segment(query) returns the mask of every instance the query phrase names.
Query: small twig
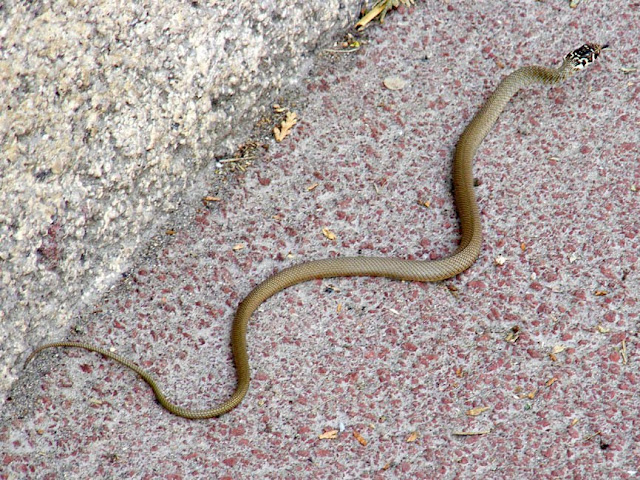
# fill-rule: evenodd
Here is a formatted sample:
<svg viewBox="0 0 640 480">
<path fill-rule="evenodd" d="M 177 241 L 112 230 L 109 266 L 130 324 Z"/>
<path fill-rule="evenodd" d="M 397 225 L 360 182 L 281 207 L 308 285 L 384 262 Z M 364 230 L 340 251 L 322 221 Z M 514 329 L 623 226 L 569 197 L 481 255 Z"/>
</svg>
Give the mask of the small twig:
<svg viewBox="0 0 640 480">
<path fill-rule="evenodd" d="M 458 431 L 452 432 L 453 435 L 460 436 L 468 436 L 479 435 L 483 435 L 491 433 L 491 430 L 487 430 L 483 431 Z"/>
<path fill-rule="evenodd" d="M 228 163 L 240 161 L 245 160 L 252 160 L 258 157 L 254 156 L 247 156 L 245 157 L 233 158 L 229 158 L 218 160 L 218 163 Z"/>
<path fill-rule="evenodd" d="M 621 355 L 623 360 L 623 364 L 626 365 L 628 362 L 628 358 L 626 348 L 626 340 L 623 339 L 622 342 L 622 346 Z"/>
<path fill-rule="evenodd" d="M 355 47 L 348 49 L 334 49 L 330 48 L 323 50 L 324 52 L 333 53 L 351 53 L 359 50 L 362 47 L 358 46 L 360 47 Z"/>
<path fill-rule="evenodd" d="M 601 435 L 601 431 L 598 431 L 593 434 L 586 437 L 584 439 L 585 442 L 590 440 L 597 436 Z"/>
<path fill-rule="evenodd" d="M 368 23 L 369 23 L 382 12 L 387 8 L 385 2 L 380 2 L 374 6 L 371 11 L 370 11 L 356 23 L 355 28 L 357 30 L 361 30 L 365 28 Z"/>
</svg>

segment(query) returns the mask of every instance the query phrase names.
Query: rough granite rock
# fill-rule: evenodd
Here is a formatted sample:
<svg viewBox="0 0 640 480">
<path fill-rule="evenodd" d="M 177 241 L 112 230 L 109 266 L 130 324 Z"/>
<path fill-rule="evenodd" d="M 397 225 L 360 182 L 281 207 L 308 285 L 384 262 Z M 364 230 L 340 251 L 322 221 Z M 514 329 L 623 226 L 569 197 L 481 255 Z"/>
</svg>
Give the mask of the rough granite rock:
<svg viewBox="0 0 640 480">
<path fill-rule="evenodd" d="M 195 182 L 199 172 L 219 156 L 233 151 L 283 87 L 296 83 L 305 71 L 307 54 L 353 20 L 360 2 L 354 0 L 276 1 L 163 2 L 41 1 L 0 6 L 0 253 L 1 273 L 0 306 L 0 402 L 18 372 L 16 362 L 25 351 L 43 341 L 57 339 L 74 314 L 92 302 L 126 270 L 136 249 L 145 244 L 175 213 Z"/>
</svg>

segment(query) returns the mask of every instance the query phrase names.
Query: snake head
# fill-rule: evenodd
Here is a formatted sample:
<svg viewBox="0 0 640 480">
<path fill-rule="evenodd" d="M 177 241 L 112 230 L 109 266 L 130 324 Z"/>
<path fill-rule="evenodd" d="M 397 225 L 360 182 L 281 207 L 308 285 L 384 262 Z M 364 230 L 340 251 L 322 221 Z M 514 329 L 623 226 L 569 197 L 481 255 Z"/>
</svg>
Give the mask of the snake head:
<svg viewBox="0 0 640 480">
<path fill-rule="evenodd" d="M 582 70 L 595 61 L 595 60 L 600 54 L 603 49 L 608 48 L 608 45 L 602 45 L 591 43 L 586 43 L 579 48 L 568 54 L 565 58 L 564 63 L 569 65 L 571 69 L 575 72 Z"/>
</svg>

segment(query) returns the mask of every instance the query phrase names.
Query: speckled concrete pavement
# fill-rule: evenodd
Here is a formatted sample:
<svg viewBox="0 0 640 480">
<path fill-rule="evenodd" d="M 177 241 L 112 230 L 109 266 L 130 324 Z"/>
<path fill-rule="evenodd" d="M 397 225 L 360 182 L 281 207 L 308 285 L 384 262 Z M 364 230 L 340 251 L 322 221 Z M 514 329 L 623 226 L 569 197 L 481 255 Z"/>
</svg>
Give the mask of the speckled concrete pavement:
<svg viewBox="0 0 640 480">
<path fill-rule="evenodd" d="M 245 0 L 187 1 L 178 0 L 122 2 L 113 0 L 69 1 L 46 0 L 31 2 L 0 2 L 0 408 L 20 371 L 14 367 L 21 357 L 48 338 L 63 336 L 77 314 L 86 310 L 132 267 L 141 247 L 197 199 L 202 172 L 213 158 L 229 157 L 246 138 L 258 118 L 269 114 L 273 98 L 287 85 L 299 83 L 309 69 L 309 53 L 357 18 L 359 0 L 289 0 L 282 2 Z"/>
<path fill-rule="evenodd" d="M 205 207 L 195 203 L 189 221 L 176 221 L 176 232 L 149 249 L 126 278 L 77 323 L 69 338 L 89 339 L 136 359 L 161 379 L 170 397 L 184 406 L 210 406 L 230 395 L 235 380 L 228 345 L 232 311 L 255 283 L 291 263 L 334 255 L 376 254 L 435 259 L 455 249 L 458 227 L 450 191 L 451 154 L 459 133 L 503 75 L 526 63 L 557 64 L 564 54 L 588 40 L 613 44 L 593 68 L 562 86 L 529 88 L 513 100 L 479 151 L 475 169 L 486 239 L 481 257 L 469 271 L 444 283 L 424 284 L 365 278 L 318 281 L 297 286 L 268 300 L 251 321 L 249 339 L 254 382 L 241 406 L 219 419 L 192 422 L 170 415 L 157 405 L 147 385 L 130 372 L 87 351 L 61 351 L 42 354 L 25 372 L 4 408 L 0 432 L 0 478 L 220 478 L 462 478 L 623 479 L 640 477 L 639 271 L 640 203 L 638 41 L 640 3 L 617 0 L 608 2 L 584 1 L 572 10 L 566 2 L 464 2 L 428 1 L 394 12 L 381 27 L 370 28 L 366 45 L 355 54 L 320 54 L 304 91 L 285 100 L 301 116 L 298 124 L 281 144 L 269 143 L 269 149 L 245 171 L 223 178 L 212 173 L 205 194 L 221 198 Z M 384 79 L 395 76 L 407 81 L 401 90 L 385 89 Z M 335 241 L 324 236 L 323 228 L 336 234 Z"/>
</svg>

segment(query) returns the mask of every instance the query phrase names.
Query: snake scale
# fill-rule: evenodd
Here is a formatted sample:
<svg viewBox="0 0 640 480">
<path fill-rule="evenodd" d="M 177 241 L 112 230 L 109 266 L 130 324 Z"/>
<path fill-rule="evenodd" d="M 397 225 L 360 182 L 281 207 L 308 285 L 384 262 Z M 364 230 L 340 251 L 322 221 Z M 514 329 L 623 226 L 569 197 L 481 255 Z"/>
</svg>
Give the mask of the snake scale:
<svg viewBox="0 0 640 480">
<path fill-rule="evenodd" d="M 522 88 L 533 83 L 551 84 L 563 81 L 592 63 L 607 46 L 589 43 L 568 54 L 560 67 L 525 66 L 506 76 L 465 129 L 456 146 L 453 167 L 453 179 L 454 197 L 461 225 L 461 239 L 458 248 L 451 256 L 433 261 L 423 261 L 378 257 L 342 257 L 311 261 L 289 267 L 268 278 L 253 289 L 241 303 L 236 312 L 232 328 L 231 343 L 237 378 L 236 390 L 229 399 L 212 408 L 201 410 L 184 409 L 170 402 L 150 374 L 126 358 L 99 347 L 87 343 L 67 341 L 44 344 L 32 352 L 26 363 L 44 349 L 59 347 L 76 347 L 99 353 L 135 371 L 149 384 L 161 405 L 173 414 L 190 419 L 202 419 L 219 416 L 228 412 L 237 406 L 247 393 L 250 382 L 250 370 L 247 348 L 246 335 L 248 322 L 253 312 L 269 297 L 291 286 L 314 279 L 353 276 L 376 276 L 408 281 L 429 282 L 448 279 L 464 271 L 472 265 L 480 254 L 482 238 L 480 214 L 475 195 L 472 164 L 475 153 L 510 99 Z"/>
</svg>

